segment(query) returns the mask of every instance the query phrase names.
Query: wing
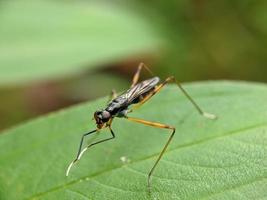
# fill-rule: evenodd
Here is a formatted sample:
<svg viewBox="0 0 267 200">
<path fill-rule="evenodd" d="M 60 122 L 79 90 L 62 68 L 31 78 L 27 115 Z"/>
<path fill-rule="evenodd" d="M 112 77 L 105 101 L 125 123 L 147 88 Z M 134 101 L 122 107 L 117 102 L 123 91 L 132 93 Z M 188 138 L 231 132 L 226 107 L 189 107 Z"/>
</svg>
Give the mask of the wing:
<svg viewBox="0 0 267 200">
<path fill-rule="evenodd" d="M 146 93 L 150 91 L 152 89 L 159 83 L 160 79 L 158 77 L 154 77 L 154 78 L 149 79 L 141 82 L 137 84 L 128 90 L 126 91 L 125 95 L 128 101 L 128 103 L 132 102 L 135 99 L 141 95 Z"/>
</svg>

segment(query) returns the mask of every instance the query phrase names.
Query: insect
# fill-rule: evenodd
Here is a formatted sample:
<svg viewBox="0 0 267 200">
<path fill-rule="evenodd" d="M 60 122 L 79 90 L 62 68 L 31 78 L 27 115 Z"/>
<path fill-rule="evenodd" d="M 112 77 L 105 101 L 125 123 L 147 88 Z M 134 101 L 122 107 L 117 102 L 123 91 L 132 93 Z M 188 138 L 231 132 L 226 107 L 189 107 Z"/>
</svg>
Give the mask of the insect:
<svg viewBox="0 0 267 200">
<path fill-rule="evenodd" d="M 118 96 L 113 90 L 111 101 L 107 105 L 105 109 L 99 110 L 94 113 L 94 117 L 96 124 L 97 128 L 94 130 L 84 134 L 81 139 L 77 155 L 74 161 L 71 162 L 66 172 L 66 176 L 68 176 L 70 170 L 73 165 L 79 160 L 80 160 L 85 151 L 86 151 L 91 147 L 95 145 L 115 138 L 115 134 L 111 127 L 114 117 L 125 118 L 128 120 L 139 123 L 154 127 L 172 130 L 169 138 L 165 144 L 153 166 L 148 174 L 147 180 L 147 184 L 150 189 L 151 182 L 151 177 L 154 171 L 160 160 L 174 136 L 175 132 L 175 127 L 161 123 L 148 121 L 141 119 L 129 117 L 128 114 L 136 109 L 142 105 L 162 89 L 165 85 L 169 83 L 174 82 L 182 92 L 189 100 L 198 112 L 205 117 L 211 119 L 216 119 L 216 116 L 212 114 L 204 112 L 202 110 L 181 85 L 173 76 L 169 77 L 162 82 L 161 82 L 159 77 L 155 77 L 143 81 L 138 83 L 139 77 L 142 70 L 144 67 L 150 74 L 154 75 L 144 63 L 140 63 L 136 72 L 133 78 L 131 87 L 125 92 Z M 84 138 L 89 135 L 99 131 L 105 128 L 109 128 L 111 135 L 111 137 L 93 143 L 82 149 Z"/>
</svg>

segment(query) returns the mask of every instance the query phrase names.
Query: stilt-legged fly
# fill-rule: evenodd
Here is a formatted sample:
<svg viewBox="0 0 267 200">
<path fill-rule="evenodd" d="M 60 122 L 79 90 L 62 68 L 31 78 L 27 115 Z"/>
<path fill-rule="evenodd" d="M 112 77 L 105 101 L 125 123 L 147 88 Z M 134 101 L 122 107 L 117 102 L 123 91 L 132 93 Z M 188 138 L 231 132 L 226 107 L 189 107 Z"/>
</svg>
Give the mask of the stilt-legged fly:
<svg viewBox="0 0 267 200">
<path fill-rule="evenodd" d="M 129 117 L 127 114 L 131 112 L 142 105 L 146 102 L 153 96 L 161 90 L 165 85 L 169 83 L 174 82 L 182 92 L 189 100 L 200 114 L 207 118 L 212 119 L 216 119 L 216 116 L 212 114 L 204 112 L 202 110 L 197 104 L 189 95 L 185 90 L 177 81 L 173 76 L 169 77 L 162 82 L 161 83 L 159 77 L 155 77 L 138 83 L 140 73 L 143 67 L 153 75 L 147 66 L 142 63 L 138 66 L 138 68 L 133 78 L 131 87 L 125 92 L 118 96 L 116 94 L 113 90 L 111 100 L 108 104 L 105 109 L 99 110 L 94 113 L 94 119 L 95 119 L 97 128 L 94 130 L 84 134 L 81 139 L 77 155 L 74 161 L 72 161 L 68 168 L 66 172 L 67 177 L 73 164 L 77 162 L 82 157 L 83 153 L 91 147 L 95 145 L 115 138 L 115 135 L 111 127 L 113 119 L 116 117 L 122 117 L 134 122 L 141 123 L 146 125 L 165 129 L 169 129 L 172 131 L 170 136 L 150 171 L 149 170 L 147 181 L 148 186 L 150 189 L 151 176 L 171 141 L 174 135 L 175 131 L 175 127 L 168 125 L 155 122 L 146 121 L 146 120 Z M 111 133 L 111 137 L 93 143 L 89 145 L 82 150 L 83 141 L 85 137 L 98 131 L 104 128 L 108 128 Z M 131 109 L 130 106 L 134 104 L 135 104 Z"/>
</svg>

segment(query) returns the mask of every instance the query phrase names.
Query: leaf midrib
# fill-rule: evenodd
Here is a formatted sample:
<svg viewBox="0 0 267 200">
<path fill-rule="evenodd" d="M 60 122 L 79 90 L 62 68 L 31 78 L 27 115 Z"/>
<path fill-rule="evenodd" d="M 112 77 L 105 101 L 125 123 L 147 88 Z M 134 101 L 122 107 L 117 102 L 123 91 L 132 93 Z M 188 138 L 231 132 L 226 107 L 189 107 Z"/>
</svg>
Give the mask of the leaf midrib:
<svg viewBox="0 0 267 200">
<path fill-rule="evenodd" d="M 169 150 L 167 150 L 165 154 L 180 149 L 188 148 L 193 146 L 197 146 L 204 143 L 223 138 L 232 136 L 238 134 L 242 133 L 245 131 L 266 127 L 267 126 L 267 122 L 263 122 L 265 123 L 261 123 L 253 125 L 243 128 L 235 130 L 229 131 L 228 133 L 221 135 L 217 135 L 213 137 L 209 137 L 202 140 L 200 140 L 180 145 Z M 26 198 L 27 199 L 34 199 L 45 195 L 62 189 L 69 186 L 86 181 L 90 178 L 91 179 L 95 177 L 99 176 L 108 172 L 122 168 L 122 166 L 116 166 L 118 167 L 113 167 L 105 169 L 105 170 L 94 173 L 95 174 L 88 175 L 72 181 L 63 185 L 57 186 L 46 191 L 38 193 L 30 197 Z M 130 163 L 132 164 L 141 162 L 145 160 L 147 160 L 156 156 L 158 156 L 158 152 L 154 154 L 150 155 L 132 162 Z"/>
</svg>

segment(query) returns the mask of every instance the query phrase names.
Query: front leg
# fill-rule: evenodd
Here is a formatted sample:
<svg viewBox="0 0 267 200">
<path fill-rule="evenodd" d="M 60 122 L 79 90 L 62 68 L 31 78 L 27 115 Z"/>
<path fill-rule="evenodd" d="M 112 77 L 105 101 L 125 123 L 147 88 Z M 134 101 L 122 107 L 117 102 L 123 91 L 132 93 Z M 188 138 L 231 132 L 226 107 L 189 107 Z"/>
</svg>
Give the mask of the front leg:
<svg viewBox="0 0 267 200">
<path fill-rule="evenodd" d="M 115 138 L 115 135 L 113 131 L 110 126 L 111 126 L 111 121 L 110 124 L 106 127 L 108 127 L 111 133 L 111 137 L 104 139 L 101 140 L 93 143 L 89 145 L 82 150 L 81 150 L 83 142 L 84 137 L 92 133 L 94 133 L 99 130 L 98 129 L 83 135 L 80 143 L 79 150 L 77 156 L 74 161 L 72 161 L 68 167 L 66 172 L 66 176 L 68 176 L 70 170 L 75 163 L 80 160 L 85 151 L 86 151 L 91 147 L 97 144 L 110 140 Z"/>
</svg>

